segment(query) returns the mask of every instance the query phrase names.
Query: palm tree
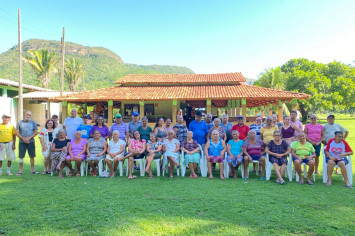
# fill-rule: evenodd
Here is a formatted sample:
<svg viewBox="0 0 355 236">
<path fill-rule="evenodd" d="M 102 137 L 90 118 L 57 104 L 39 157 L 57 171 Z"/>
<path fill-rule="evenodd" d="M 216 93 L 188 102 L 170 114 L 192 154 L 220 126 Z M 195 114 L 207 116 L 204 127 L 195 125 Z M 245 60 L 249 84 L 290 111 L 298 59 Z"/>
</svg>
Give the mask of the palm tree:
<svg viewBox="0 0 355 236">
<path fill-rule="evenodd" d="M 64 71 L 64 76 L 68 84 L 71 91 L 75 91 L 80 82 L 83 78 L 84 74 L 83 68 L 83 64 L 81 62 L 74 58 L 72 58 L 66 60 Z"/>
<path fill-rule="evenodd" d="M 35 50 L 37 51 L 28 50 L 27 53 L 29 54 L 24 56 L 24 61 L 28 63 L 34 70 L 38 77 L 41 83 L 44 88 L 48 88 L 48 85 L 51 79 L 52 75 L 56 72 L 56 67 L 55 69 L 56 64 L 55 53 L 53 52 L 49 53 L 47 49 L 40 49 L 42 50 Z"/>
<path fill-rule="evenodd" d="M 285 84 L 284 78 L 285 80 L 285 74 L 281 71 L 280 67 L 275 67 L 277 68 L 273 68 L 266 70 L 265 71 L 265 72 L 261 74 L 261 76 L 258 81 L 257 80 L 254 84 L 258 86 L 269 88 L 277 89 L 282 90 L 285 88 Z"/>
</svg>

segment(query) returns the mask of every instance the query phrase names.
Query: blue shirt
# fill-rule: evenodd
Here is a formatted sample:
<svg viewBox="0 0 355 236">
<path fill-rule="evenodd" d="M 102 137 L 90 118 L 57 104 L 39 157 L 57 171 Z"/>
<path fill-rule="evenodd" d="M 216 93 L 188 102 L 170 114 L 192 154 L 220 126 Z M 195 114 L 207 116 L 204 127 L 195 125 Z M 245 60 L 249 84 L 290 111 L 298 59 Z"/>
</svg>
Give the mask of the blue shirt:
<svg viewBox="0 0 355 236">
<path fill-rule="evenodd" d="M 233 124 L 230 122 L 229 121 L 226 125 L 222 122 L 220 125 L 225 131 L 227 137 L 227 141 L 230 141 L 228 140 L 232 139 L 231 128 L 232 130 Z"/>
<path fill-rule="evenodd" d="M 232 139 L 228 141 L 228 145 L 232 146 L 230 150 L 233 155 L 237 155 L 241 154 L 242 150 L 242 145 L 243 147 L 244 141 L 242 140 L 238 140 L 240 141 L 236 142 Z"/>
<path fill-rule="evenodd" d="M 195 120 L 189 124 L 189 131 L 192 131 L 193 133 L 193 139 L 197 141 L 197 143 L 201 144 L 205 144 L 206 142 L 206 134 L 208 133 L 207 124 L 203 121 L 198 122 Z"/>
<path fill-rule="evenodd" d="M 125 136 L 127 131 L 129 131 L 128 125 L 126 123 L 122 122 L 121 123 L 120 125 L 117 125 L 117 123 L 112 124 L 112 126 L 110 128 L 110 132 L 112 135 L 113 131 L 117 130 L 119 133 L 119 138 L 123 140 L 125 140 Z"/>
<path fill-rule="evenodd" d="M 77 131 L 81 131 L 82 135 L 82 138 L 87 139 L 89 139 L 89 135 L 92 128 L 92 126 L 90 125 L 85 125 L 81 124 L 77 129 Z"/>
</svg>

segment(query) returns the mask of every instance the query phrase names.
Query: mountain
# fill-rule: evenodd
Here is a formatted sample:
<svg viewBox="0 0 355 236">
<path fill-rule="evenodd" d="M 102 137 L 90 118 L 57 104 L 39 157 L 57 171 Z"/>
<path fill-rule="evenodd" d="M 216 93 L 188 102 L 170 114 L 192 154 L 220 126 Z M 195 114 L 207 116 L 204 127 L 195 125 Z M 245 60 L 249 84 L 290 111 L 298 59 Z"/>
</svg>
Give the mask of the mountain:
<svg viewBox="0 0 355 236">
<path fill-rule="evenodd" d="M 86 90 L 113 86 L 113 82 L 127 74 L 195 74 L 192 70 L 186 67 L 163 65 L 141 65 L 124 63 L 120 56 L 106 48 L 100 47 L 90 47 L 68 42 L 65 45 L 66 59 L 69 58 L 74 57 L 82 62 L 85 73 L 84 79 L 84 83 L 78 86 L 78 90 L 82 90 L 84 85 Z M 17 45 L 7 51 L 0 54 L 0 78 L 9 79 L 14 81 L 18 81 L 18 54 Z M 22 42 L 23 52 L 24 56 L 28 50 L 36 50 L 46 48 L 51 52 L 55 52 L 58 62 L 58 71 L 60 71 L 61 51 L 61 41 L 33 39 Z M 23 64 L 23 82 L 31 85 L 40 86 L 40 83 L 36 75 L 33 70 L 25 61 Z M 55 74 L 52 78 L 48 88 L 59 90 L 59 74 Z M 63 89 L 68 90 L 68 85 L 64 82 L 65 88 Z"/>
</svg>

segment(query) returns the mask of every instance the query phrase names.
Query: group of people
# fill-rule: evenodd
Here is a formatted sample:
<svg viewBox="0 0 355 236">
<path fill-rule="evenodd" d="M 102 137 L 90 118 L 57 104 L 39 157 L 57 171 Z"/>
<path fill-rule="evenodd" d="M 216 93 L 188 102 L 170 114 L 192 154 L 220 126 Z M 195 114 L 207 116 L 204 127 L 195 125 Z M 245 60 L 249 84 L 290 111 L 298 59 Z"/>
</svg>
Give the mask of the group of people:
<svg viewBox="0 0 355 236">
<path fill-rule="evenodd" d="M 69 176 L 73 175 L 80 176 L 80 167 L 83 161 L 87 161 L 90 167 L 90 174 L 94 176 L 98 175 L 98 165 L 101 160 L 105 161 L 110 171 L 109 177 L 113 177 L 120 161 L 128 160 L 128 179 L 134 179 L 133 168 L 139 169 L 135 164 L 135 159 L 141 159 L 146 158 L 146 168 L 149 178 L 153 177 L 151 167 L 153 160 L 163 158 L 161 168 L 166 168 L 170 162 L 170 178 L 172 178 L 175 167 L 180 168 L 180 153 L 184 152 L 184 163 L 191 171 L 190 178 L 197 178 L 196 170 L 200 163 L 202 150 L 206 158 L 208 168 L 209 178 L 213 179 L 213 170 L 219 165 L 220 179 L 224 179 L 223 170 L 224 161 L 230 166 L 230 177 L 237 178 L 237 170 L 243 162 L 244 168 L 244 181 L 248 178 L 249 163 L 259 161 L 261 176 L 260 180 L 265 180 L 266 152 L 277 176 L 277 183 L 284 184 L 283 174 L 288 162 L 287 157 L 291 154 L 295 169 L 299 176 L 299 184 L 314 185 L 310 178 L 314 172 L 320 174 L 318 168 L 321 148 L 324 144 L 327 164 L 327 185 L 331 185 L 331 177 L 335 164 L 340 167 L 346 187 L 351 188 L 346 173 L 347 156 L 352 155 L 352 150 L 345 140 L 349 133 L 344 127 L 335 123 L 335 116 L 331 114 L 327 116 L 327 124 L 323 125 L 317 123 L 317 115 L 311 114 L 310 123 L 304 126 L 298 119 L 296 111 L 291 111 L 290 116 L 285 116 L 282 122 L 277 120 L 277 114 L 267 117 L 265 123 L 259 115 L 256 119 L 256 123 L 249 126 L 245 124 L 244 116 L 239 115 L 235 126 L 230 122 L 227 114 L 222 115 L 222 119 L 218 118 L 212 119 L 212 114 L 207 114 L 203 122 L 201 110 L 195 113 L 195 119 L 187 127 L 182 116 L 178 115 L 176 124 L 172 126 L 171 119 L 160 118 L 153 130 L 148 124 L 148 119 L 144 116 L 140 121 L 138 112 L 133 112 L 131 121 L 127 124 L 123 122 L 121 114 L 115 115 L 115 123 L 109 127 L 105 124 L 104 117 L 98 116 L 94 125 L 90 125 L 88 115 L 77 116 L 77 109 L 72 109 L 70 117 L 67 117 L 62 125 L 58 123 L 58 116 L 54 115 L 39 132 L 39 137 L 44 159 L 44 167 L 43 174 L 48 174 L 59 171 L 59 178 L 63 177 L 62 173 L 65 166 L 69 168 Z M 7 155 L 8 164 L 7 174 L 12 175 L 10 169 L 12 161 L 16 159 L 14 151 L 17 136 L 19 140 L 19 171 L 16 175 L 22 175 L 23 159 L 27 151 L 30 158 L 31 168 L 31 173 L 38 174 L 34 169 L 35 147 L 34 137 L 38 134 L 37 124 L 31 120 L 32 113 L 27 111 L 23 120 L 19 121 L 15 129 L 9 122 L 11 117 L 5 114 L 2 118 L 3 122 L 0 126 L 0 174 L 2 174 L 2 162 Z M 303 178 L 301 167 L 303 163 L 309 166 L 306 182 Z M 75 162 L 74 169 L 71 162 Z M 253 172 L 256 172 L 254 163 Z"/>
</svg>

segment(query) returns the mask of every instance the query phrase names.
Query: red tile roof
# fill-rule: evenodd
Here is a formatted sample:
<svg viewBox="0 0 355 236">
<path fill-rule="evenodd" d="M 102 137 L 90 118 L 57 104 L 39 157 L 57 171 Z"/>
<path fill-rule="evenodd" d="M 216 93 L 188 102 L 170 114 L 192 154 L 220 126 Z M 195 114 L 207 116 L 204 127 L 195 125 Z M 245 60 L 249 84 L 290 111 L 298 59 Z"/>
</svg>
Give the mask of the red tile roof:
<svg viewBox="0 0 355 236">
<path fill-rule="evenodd" d="M 94 90 L 90 91 L 81 92 L 61 97 L 50 98 L 51 101 L 85 102 L 102 101 L 107 101 L 111 100 L 116 101 L 138 101 L 143 100 L 148 101 L 171 100 L 204 100 L 208 99 L 217 100 L 232 100 L 245 98 L 247 101 L 247 106 L 250 107 L 263 105 L 267 105 L 269 103 L 276 103 L 280 100 L 285 101 L 289 101 L 293 98 L 302 99 L 308 99 L 309 95 L 302 93 L 291 92 L 265 88 L 248 85 L 241 84 L 237 85 L 228 85 L 178 86 L 171 86 L 123 87 L 119 86 Z"/>
<path fill-rule="evenodd" d="M 160 84 L 164 85 L 165 84 L 179 85 L 192 84 L 237 84 L 241 82 L 246 82 L 246 80 L 242 74 L 238 72 L 239 73 L 231 73 L 209 74 L 133 74 L 127 75 L 119 79 L 115 82 L 116 84 L 129 85 L 155 84 L 159 85 Z"/>
</svg>

